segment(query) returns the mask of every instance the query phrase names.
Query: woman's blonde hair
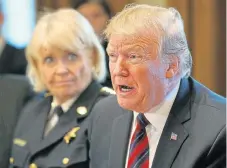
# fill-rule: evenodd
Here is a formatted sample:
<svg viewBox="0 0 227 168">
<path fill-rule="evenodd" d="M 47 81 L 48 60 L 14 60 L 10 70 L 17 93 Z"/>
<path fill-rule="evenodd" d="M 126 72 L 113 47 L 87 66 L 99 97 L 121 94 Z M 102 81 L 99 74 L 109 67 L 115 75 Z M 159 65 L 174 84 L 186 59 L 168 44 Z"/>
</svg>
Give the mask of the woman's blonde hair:
<svg viewBox="0 0 227 168">
<path fill-rule="evenodd" d="M 34 91 L 41 92 L 46 90 L 46 88 L 42 81 L 36 65 L 37 61 L 40 57 L 40 52 L 41 48 L 56 47 L 66 51 L 75 52 L 79 50 L 91 50 L 93 55 L 88 58 L 91 58 L 93 75 L 95 79 L 101 82 L 105 79 L 106 74 L 105 59 L 105 52 L 93 30 L 92 26 L 90 24 L 80 13 L 73 9 L 61 9 L 54 12 L 46 14 L 39 19 L 33 33 L 32 39 L 28 45 L 26 51 L 26 56 L 28 63 L 27 74 L 30 80 L 34 87 Z"/>
</svg>

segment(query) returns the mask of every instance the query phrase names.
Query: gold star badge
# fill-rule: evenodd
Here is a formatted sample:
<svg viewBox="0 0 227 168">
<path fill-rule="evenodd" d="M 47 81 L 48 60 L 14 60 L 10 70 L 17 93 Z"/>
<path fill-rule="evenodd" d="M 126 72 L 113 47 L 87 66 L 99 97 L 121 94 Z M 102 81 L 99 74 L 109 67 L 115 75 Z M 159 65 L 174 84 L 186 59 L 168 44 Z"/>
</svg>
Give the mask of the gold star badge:
<svg viewBox="0 0 227 168">
<path fill-rule="evenodd" d="M 75 127 L 71 129 L 64 137 L 64 139 L 65 143 L 69 144 L 71 140 L 72 138 L 73 140 L 76 136 L 76 132 L 81 128 L 79 127 Z"/>
</svg>

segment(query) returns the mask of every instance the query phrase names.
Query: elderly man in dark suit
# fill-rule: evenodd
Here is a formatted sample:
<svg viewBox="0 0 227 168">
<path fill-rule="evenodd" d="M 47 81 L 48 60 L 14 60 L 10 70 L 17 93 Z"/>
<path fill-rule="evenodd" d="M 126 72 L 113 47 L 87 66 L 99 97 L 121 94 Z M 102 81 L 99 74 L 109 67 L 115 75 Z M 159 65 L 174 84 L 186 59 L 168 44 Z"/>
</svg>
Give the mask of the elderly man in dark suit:
<svg viewBox="0 0 227 168">
<path fill-rule="evenodd" d="M 31 97 L 33 94 L 31 90 L 30 84 L 26 78 L 22 76 L 10 75 L 0 75 L 0 168 L 4 168 L 8 167 L 11 144 L 12 137 L 15 125 L 17 121 L 20 112 L 22 108 L 25 104 Z"/>
<path fill-rule="evenodd" d="M 198 168 L 225 167 L 225 159 L 226 151 L 225 137 L 226 99 L 216 94 L 192 78 L 190 74 L 192 63 L 192 58 L 187 43 L 183 26 L 183 22 L 178 11 L 172 8 L 167 9 L 165 8 L 146 5 L 133 5 L 126 8 L 112 19 L 107 27 L 105 33 L 109 41 L 107 49 L 110 61 L 109 63 L 112 81 L 117 95 L 101 100 L 93 109 L 88 135 L 90 142 L 90 162 L 91 168 Z"/>
</svg>

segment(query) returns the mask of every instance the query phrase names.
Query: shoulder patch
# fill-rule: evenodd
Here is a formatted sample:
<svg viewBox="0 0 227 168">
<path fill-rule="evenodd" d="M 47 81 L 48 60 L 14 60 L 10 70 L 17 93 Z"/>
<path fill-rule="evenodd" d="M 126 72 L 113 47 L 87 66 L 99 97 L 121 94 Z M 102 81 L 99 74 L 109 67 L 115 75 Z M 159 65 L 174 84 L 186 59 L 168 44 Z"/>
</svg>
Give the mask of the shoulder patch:
<svg viewBox="0 0 227 168">
<path fill-rule="evenodd" d="M 112 94 L 116 94 L 116 92 L 112 89 L 108 87 L 102 87 L 100 90 L 100 92 Z"/>
</svg>

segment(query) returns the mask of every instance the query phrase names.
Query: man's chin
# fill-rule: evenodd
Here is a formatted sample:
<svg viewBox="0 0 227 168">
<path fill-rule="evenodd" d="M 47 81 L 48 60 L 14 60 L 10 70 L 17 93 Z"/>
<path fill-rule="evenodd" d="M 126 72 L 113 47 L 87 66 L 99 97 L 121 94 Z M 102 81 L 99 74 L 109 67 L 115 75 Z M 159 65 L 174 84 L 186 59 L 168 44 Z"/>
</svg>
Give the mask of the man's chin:
<svg viewBox="0 0 227 168">
<path fill-rule="evenodd" d="M 132 101 L 126 99 L 122 100 L 122 98 L 117 98 L 118 102 L 118 103 L 120 106 L 121 107 L 126 110 L 134 111 L 135 107 L 135 106 L 132 102 Z"/>
<path fill-rule="evenodd" d="M 118 103 L 120 106 L 121 107 L 126 110 L 140 112 L 140 113 L 144 113 L 148 111 L 150 109 L 147 107 L 143 107 L 141 103 L 140 102 L 142 101 L 135 101 L 127 99 L 117 98 Z"/>
</svg>

